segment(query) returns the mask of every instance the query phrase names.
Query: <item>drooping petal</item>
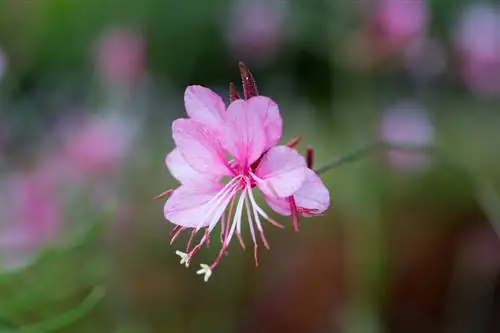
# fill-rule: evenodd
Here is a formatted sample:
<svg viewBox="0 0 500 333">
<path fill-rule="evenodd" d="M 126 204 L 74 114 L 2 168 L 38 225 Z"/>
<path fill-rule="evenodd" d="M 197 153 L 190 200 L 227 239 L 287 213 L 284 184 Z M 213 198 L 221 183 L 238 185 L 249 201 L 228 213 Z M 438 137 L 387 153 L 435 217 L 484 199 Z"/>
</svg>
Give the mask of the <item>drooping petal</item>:
<svg viewBox="0 0 500 333">
<path fill-rule="evenodd" d="M 223 127 L 225 114 L 225 105 L 221 97 L 211 90 L 205 87 L 198 85 L 192 85 L 187 87 L 184 96 L 185 109 L 189 117 L 192 119 L 202 123 L 212 128 L 220 131 Z"/>
<path fill-rule="evenodd" d="M 267 97 L 263 96 L 257 96 L 249 99 L 247 102 L 250 107 L 255 113 L 259 114 L 261 118 L 264 125 L 264 129 L 266 134 L 266 145 L 265 149 L 271 148 L 277 144 L 280 139 L 282 135 L 282 131 L 283 123 L 279 110 L 278 105 L 271 99 Z"/>
<path fill-rule="evenodd" d="M 223 187 L 221 184 L 205 182 L 200 184 L 192 185 L 182 185 L 175 190 L 164 206 L 164 214 L 166 219 L 177 225 L 185 227 L 204 227 L 209 225 L 210 221 L 209 216 L 207 214 L 212 206 L 212 202 Z"/>
<path fill-rule="evenodd" d="M 166 156 L 165 161 L 166 165 L 170 172 L 173 177 L 183 184 L 192 183 L 196 183 L 210 181 L 215 181 L 217 178 L 211 178 L 205 174 L 199 172 L 192 168 L 187 162 L 177 148 L 175 149 Z"/>
<path fill-rule="evenodd" d="M 189 119 L 178 119 L 173 122 L 172 127 L 173 138 L 178 150 L 187 163 L 196 171 L 203 174 L 208 178 L 214 178 L 230 174 L 227 164 L 224 152 L 216 133 L 213 130 L 199 122 Z"/>
<path fill-rule="evenodd" d="M 226 116 L 226 125 L 224 133 L 224 146 L 229 153 L 235 158 L 241 168 L 246 168 L 259 157 L 264 151 L 266 144 L 266 137 L 263 122 L 261 116 L 250 107 L 247 101 L 241 100 L 237 100 L 229 105 Z"/>
<path fill-rule="evenodd" d="M 296 205 L 302 215 L 309 216 L 320 214 L 324 212 L 328 209 L 330 202 L 329 192 L 317 174 L 312 169 L 307 169 L 306 178 L 301 187 L 293 195 Z M 277 198 L 265 196 L 265 200 L 273 210 L 282 215 L 287 216 L 291 216 L 291 210 L 289 200 L 286 198 Z"/>
<path fill-rule="evenodd" d="M 260 163 L 255 173 L 258 178 L 257 185 L 267 196 L 283 198 L 290 196 L 298 190 L 304 181 L 306 176 L 307 170 L 305 159 L 294 150 L 286 146 L 276 146 L 267 151 Z"/>
</svg>

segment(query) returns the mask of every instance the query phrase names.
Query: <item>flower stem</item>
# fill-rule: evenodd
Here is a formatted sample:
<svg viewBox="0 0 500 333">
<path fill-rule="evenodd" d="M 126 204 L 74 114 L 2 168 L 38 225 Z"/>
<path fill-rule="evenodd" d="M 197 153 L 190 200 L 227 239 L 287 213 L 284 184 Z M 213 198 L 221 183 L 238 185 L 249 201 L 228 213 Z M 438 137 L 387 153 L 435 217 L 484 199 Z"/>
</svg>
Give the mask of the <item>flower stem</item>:
<svg viewBox="0 0 500 333">
<path fill-rule="evenodd" d="M 316 173 L 320 174 L 325 172 L 331 169 L 348 163 L 355 162 L 361 159 L 370 153 L 381 150 L 391 150 L 391 149 L 415 153 L 432 153 L 437 151 L 439 147 L 432 145 L 423 145 L 407 143 L 401 143 L 382 141 L 377 141 L 379 142 L 372 143 L 339 157 L 337 157 L 328 162 L 324 165 L 316 169 Z"/>
<path fill-rule="evenodd" d="M 24 333 L 30 333 L 47 332 L 47 333 L 60 330 L 60 329 L 73 323 L 87 314 L 104 298 L 105 290 L 103 287 L 99 286 L 94 288 L 84 300 L 75 307 L 61 314 L 38 323 L 33 324 L 20 328 L 19 332 Z"/>
</svg>

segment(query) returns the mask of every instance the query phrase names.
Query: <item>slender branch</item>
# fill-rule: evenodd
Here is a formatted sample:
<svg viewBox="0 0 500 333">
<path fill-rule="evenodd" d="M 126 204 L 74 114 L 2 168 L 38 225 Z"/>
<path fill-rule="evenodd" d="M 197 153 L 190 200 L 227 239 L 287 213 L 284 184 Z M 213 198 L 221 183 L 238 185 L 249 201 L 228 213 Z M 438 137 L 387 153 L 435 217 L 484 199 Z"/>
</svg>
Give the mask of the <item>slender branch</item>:
<svg viewBox="0 0 500 333">
<path fill-rule="evenodd" d="M 333 159 L 329 162 L 315 170 L 319 174 L 323 173 L 333 168 L 349 163 L 358 161 L 370 153 L 381 150 L 397 150 L 411 153 L 422 154 L 433 154 L 456 169 L 465 173 L 472 181 L 474 186 L 473 191 L 474 198 L 479 206 L 487 217 L 494 230 L 500 239 L 500 198 L 492 182 L 485 178 L 476 176 L 471 170 L 448 155 L 439 147 L 435 145 L 423 145 L 380 141 L 362 147 L 347 154 Z"/>
<path fill-rule="evenodd" d="M 75 307 L 61 314 L 38 323 L 23 327 L 20 330 L 21 333 L 32 333 L 47 332 L 47 333 L 60 330 L 60 329 L 73 323 L 87 314 L 104 298 L 105 290 L 103 287 L 99 286 L 94 288 L 84 300 Z"/>
<path fill-rule="evenodd" d="M 372 143 L 339 157 L 337 157 L 328 162 L 324 165 L 316 169 L 316 173 L 320 174 L 338 166 L 349 163 L 354 162 L 361 159 L 370 153 L 381 150 L 397 150 L 415 153 L 433 153 L 437 151 L 439 147 L 432 145 L 424 145 L 405 143 L 401 143 L 382 141 L 377 141 L 379 142 Z"/>
</svg>

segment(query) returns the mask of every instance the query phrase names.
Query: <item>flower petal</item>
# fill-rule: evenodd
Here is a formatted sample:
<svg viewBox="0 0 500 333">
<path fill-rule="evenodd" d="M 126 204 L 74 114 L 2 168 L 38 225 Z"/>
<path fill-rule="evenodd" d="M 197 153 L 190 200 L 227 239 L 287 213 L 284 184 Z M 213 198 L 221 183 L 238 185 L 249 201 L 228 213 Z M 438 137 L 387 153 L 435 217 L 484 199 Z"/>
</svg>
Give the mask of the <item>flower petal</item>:
<svg viewBox="0 0 500 333">
<path fill-rule="evenodd" d="M 208 175 L 197 171 L 190 166 L 186 161 L 178 149 L 175 149 L 166 156 L 165 161 L 166 165 L 170 172 L 173 177 L 183 184 L 190 183 L 194 183 L 210 181 L 215 181 L 217 178 L 212 178 Z"/>
<path fill-rule="evenodd" d="M 307 169 L 306 178 L 302 185 L 294 194 L 295 204 L 303 216 L 310 216 L 320 214 L 326 211 L 330 204 L 330 199 L 329 192 L 317 174 L 312 169 Z M 290 216 L 291 214 L 290 204 L 287 198 L 276 198 L 265 196 L 265 199 L 269 206 L 278 213 L 285 216 Z"/>
<path fill-rule="evenodd" d="M 194 120 L 188 119 L 178 119 L 173 122 L 172 126 L 173 138 L 178 150 L 187 163 L 195 170 L 200 173 L 206 174 L 210 178 L 214 178 L 230 174 L 223 149 L 214 131 L 208 127 Z"/>
<path fill-rule="evenodd" d="M 175 190 L 164 206 L 164 214 L 166 219 L 177 225 L 185 227 L 204 227 L 209 225 L 210 221 L 207 215 L 211 206 L 212 206 L 211 201 L 221 189 L 222 185 L 218 183 L 211 183 L 205 182 L 205 183 L 194 185 L 182 185 Z"/>
<path fill-rule="evenodd" d="M 282 198 L 290 196 L 299 189 L 305 179 L 307 170 L 305 159 L 294 150 L 285 146 L 276 146 L 267 151 L 263 157 L 255 173 L 261 180 L 257 180 L 257 186 L 262 190 L 265 195 Z"/>
<path fill-rule="evenodd" d="M 210 127 L 217 130 L 222 130 L 224 124 L 225 110 L 225 105 L 221 97 L 211 90 L 205 87 L 198 85 L 192 85 L 187 87 L 184 96 L 185 109 L 189 117 Z"/>
<path fill-rule="evenodd" d="M 264 151 L 266 144 L 266 135 L 264 129 L 264 125 L 261 116 L 250 107 L 246 100 L 236 100 L 229 105 L 226 116 L 226 129 L 224 132 L 224 146 L 229 153 L 235 158 L 241 168 L 245 168 L 259 158 Z"/>
<path fill-rule="evenodd" d="M 283 123 L 279 110 L 278 105 L 271 99 L 267 97 L 263 96 L 257 96 L 249 99 L 247 102 L 249 106 L 255 113 L 259 114 L 263 122 L 267 140 L 265 149 L 271 148 L 277 144 L 280 139 L 282 135 L 282 131 Z"/>
</svg>

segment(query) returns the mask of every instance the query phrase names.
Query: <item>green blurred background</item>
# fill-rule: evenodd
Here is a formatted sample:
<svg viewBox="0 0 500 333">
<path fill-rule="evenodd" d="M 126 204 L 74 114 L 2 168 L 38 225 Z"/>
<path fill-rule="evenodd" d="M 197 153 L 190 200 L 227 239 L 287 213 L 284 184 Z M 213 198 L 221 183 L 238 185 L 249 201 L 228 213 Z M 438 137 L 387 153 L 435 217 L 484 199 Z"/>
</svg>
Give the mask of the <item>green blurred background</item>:
<svg viewBox="0 0 500 333">
<path fill-rule="evenodd" d="M 500 332 L 500 207 L 496 189 L 500 180 L 500 9 L 498 1 L 402 0 L 215 0 L 211 1 L 129 0 L 0 0 L 0 279 L 0 332 L 239 332 L 353 332 Z M 254 72 L 260 93 L 278 102 L 285 126 L 284 141 L 302 134 L 301 153 L 308 144 L 315 148 L 316 167 L 379 140 L 420 145 L 437 145 L 448 157 L 390 150 L 377 151 L 321 174 L 333 200 L 326 216 L 302 220 L 300 233 L 293 232 L 290 220 L 275 217 L 286 225 L 286 230 L 267 230 L 272 249 L 261 253 L 260 267 L 255 269 L 251 251 L 234 248 L 208 283 L 180 264 L 174 250 L 183 248 L 184 237 L 170 246 L 171 225 L 163 216 L 163 202 L 151 199 L 154 195 L 177 185 L 164 166 L 164 157 L 172 148 L 170 122 L 184 115 L 183 92 L 189 84 L 205 85 L 227 99 L 229 81 L 240 82 L 238 64 L 241 59 Z M 216 256 L 216 247 L 198 253 L 200 263 Z"/>
</svg>

